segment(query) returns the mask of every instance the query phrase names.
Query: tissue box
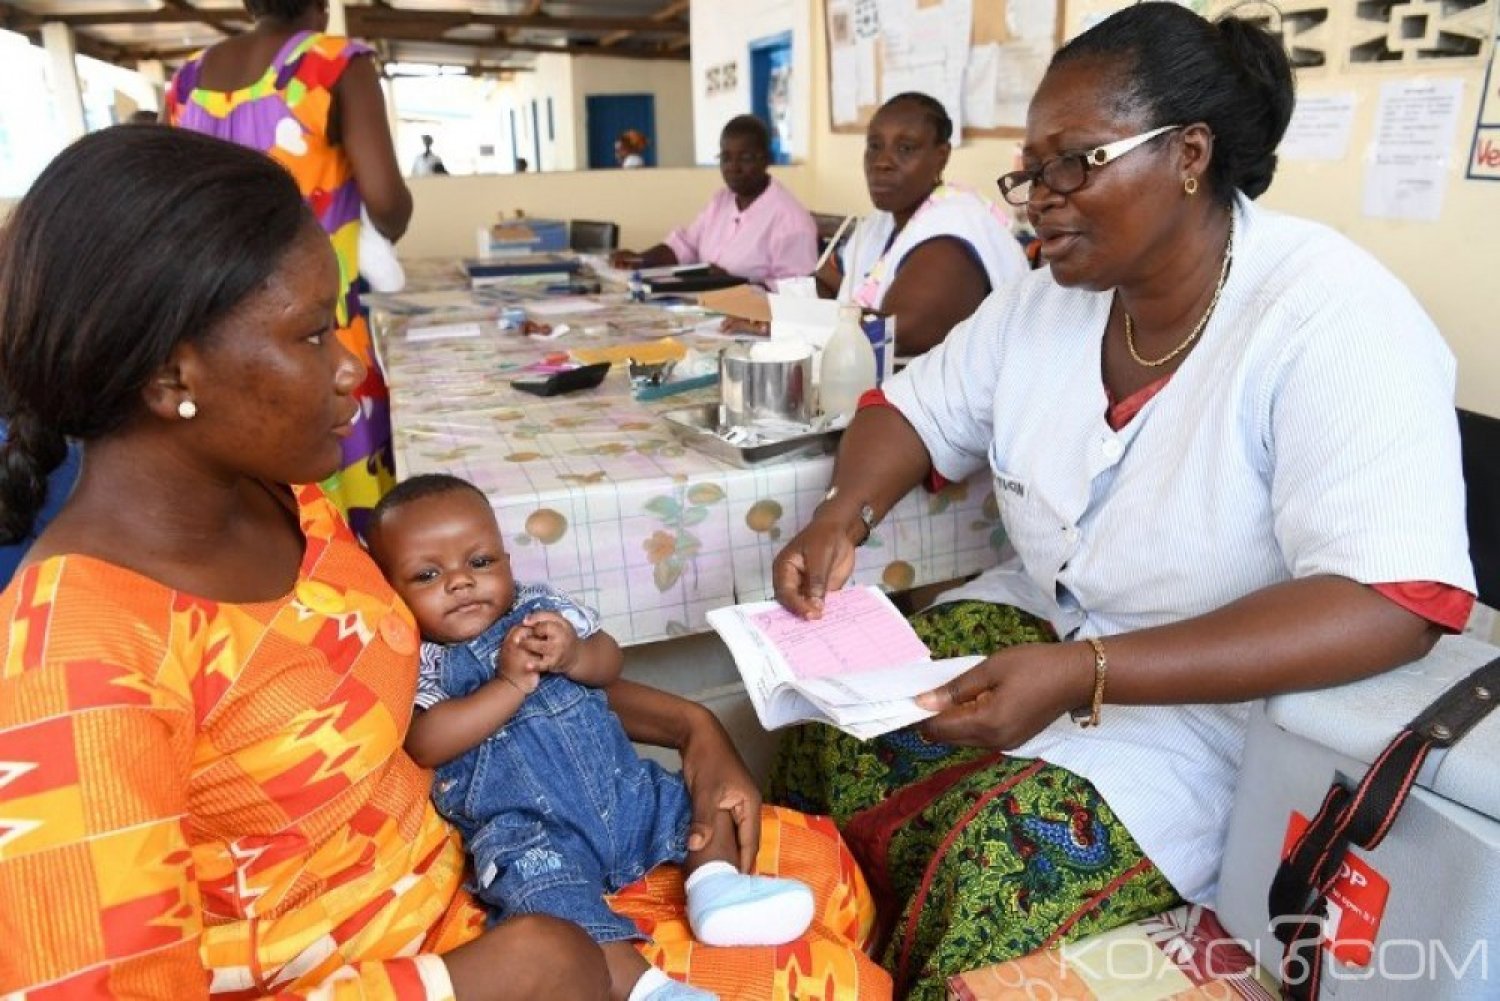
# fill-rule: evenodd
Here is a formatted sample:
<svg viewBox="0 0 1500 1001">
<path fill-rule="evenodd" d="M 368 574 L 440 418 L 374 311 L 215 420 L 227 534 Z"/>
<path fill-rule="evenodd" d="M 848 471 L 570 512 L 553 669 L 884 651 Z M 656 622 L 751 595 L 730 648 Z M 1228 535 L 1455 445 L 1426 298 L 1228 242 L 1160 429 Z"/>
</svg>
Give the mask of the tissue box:
<svg viewBox="0 0 1500 1001">
<path fill-rule="evenodd" d="M 1481 722 L 1445 754 L 1434 750 L 1385 840 L 1371 853 L 1352 847 L 1330 895 L 1321 998 L 1345 1001 L 1478 1001 L 1500 997 L 1500 783 L 1495 780 L 1495 763 L 1500 760 L 1500 711 Z M 1265 968 L 1278 970 L 1283 948 L 1271 930 L 1267 898 L 1272 879 L 1293 834 L 1318 809 L 1329 785 L 1337 778 L 1353 788 L 1394 735 L 1448 687 L 1500 654 L 1495 647 L 1464 636 L 1445 637 L 1423 660 L 1356 684 L 1274 698 L 1252 712 L 1223 864 L 1217 913 L 1232 936 L 1249 944 Z"/>
<path fill-rule="evenodd" d="M 567 222 L 562 220 L 522 218 L 498 223 L 493 226 L 478 228 L 476 249 L 478 257 L 489 257 L 531 253 L 564 251 L 569 248 Z"/>
</svg>

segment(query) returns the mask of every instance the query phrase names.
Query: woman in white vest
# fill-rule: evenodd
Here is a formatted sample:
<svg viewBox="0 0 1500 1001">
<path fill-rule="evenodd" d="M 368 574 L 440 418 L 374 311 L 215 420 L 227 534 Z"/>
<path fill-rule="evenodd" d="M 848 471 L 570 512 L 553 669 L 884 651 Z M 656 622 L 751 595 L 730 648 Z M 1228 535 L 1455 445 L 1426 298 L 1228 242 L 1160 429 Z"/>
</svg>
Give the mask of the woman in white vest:
<svg viewBox="0 0 1500 1001">
<path fill-rule="evenodd" d="M 864 165 L 867 187 L 876 211 L 862 219 L 839 257 L 831 258 L 817 276 L 821 292 L 895 318 L 899 354 L 916 355 L 941 342 L 955 325 L 972 314 L 989 293 L 1027 273 L 1025 255 L 1009 230 L 1009 214 L 968 188 L 942 180 L 951 150 L 952 122 L 940 102 L 925 94 L 907 91 L 884 102 L 867 129 Z"/>
<path fill-rule="evenodd" d="M 942 998 L 945 976 L 1137 919 L 1178 901 L 1213 902 L 1249 700 L 1360 679 L 1421 657 L 1442 630 L 1460 629 L 1473 602 L 1449 350 L 1410 292 L 1372 257 L 1328 227 L 1262 210 L 1251 201 L 1269 186 L 1294 97 L 1290 68 L 1278 40 L 1234 17 L 1211 23 L 1175 4 L 1139 4 L 1116 13 L 1057 52 L 1030 106 L 1021 169 L 999 179 L 1005 198 L 1027 209 L 1049 266 L 990 298 L 940 346 L 885 384 L 886 403 L 861 410 L 844 437 L 827 499 L 774 561 L 776 595 L 788 608 L 813 617 L 851 574 L 855 551 L 899 497 L 933 475 L 956 481 L 987 468 L 1013 553 L 912 621 L 937 656 L 986 655 L 976 668 L 921 700 L 939 714 L 920 728 L 862 744 L 826 728 L 797 730 L 782 746 L 772 798 L 836 817 L 858 848 L 891 930 L 884 956 L 902 992 L 919 1001 Z"/>
</svg>

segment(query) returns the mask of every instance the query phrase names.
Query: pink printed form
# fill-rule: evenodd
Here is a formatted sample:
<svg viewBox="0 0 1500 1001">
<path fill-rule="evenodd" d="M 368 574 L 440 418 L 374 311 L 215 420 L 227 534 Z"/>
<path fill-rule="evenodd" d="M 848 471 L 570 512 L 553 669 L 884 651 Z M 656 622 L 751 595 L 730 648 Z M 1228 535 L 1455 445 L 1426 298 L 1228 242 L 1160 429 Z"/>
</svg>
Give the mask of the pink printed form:
<svg viewBox="0 0 1500 1001">
<path fill-rule="evenodd" d="M 930 660 L 929 651 L 897 610 L 881 596 L 863 588 L 851 588 L 827 594 L 822 619 L 806 621 L 779 607 L 752 616 L 755 626 L 764 633 L 789 664 L 794 677 L 815 678 L 854 674 Z"/>
</svg>

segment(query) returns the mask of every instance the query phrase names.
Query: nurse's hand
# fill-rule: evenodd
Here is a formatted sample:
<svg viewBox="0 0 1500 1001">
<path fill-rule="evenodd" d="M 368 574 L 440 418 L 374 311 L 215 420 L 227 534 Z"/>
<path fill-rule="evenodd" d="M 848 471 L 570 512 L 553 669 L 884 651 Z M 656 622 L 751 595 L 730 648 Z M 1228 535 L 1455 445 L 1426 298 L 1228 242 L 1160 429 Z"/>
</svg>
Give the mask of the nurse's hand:
<svg viewBox="0 0 1500 1001">
<path fill-rule="evenodd" d="M 826 593 L 843 587 L 853 573 L 856 548 L 847 528 L 832 518 L 815 518 L 792 538 L 775 557 L 771 568 L 775 599 L 789 610 L 803 618 L 814 619 L 821 617 Z"/>
<path fill-rule="evenodd" d="M 722 725 L 706 708 L 693 724 L 688 736 L 679 749 L 682 759 L 682 775 L 691 799 L 693 815 L 688 834 L 687 849 L 697 851 L 707 846 L 713 834 L 718 812 L 728 812 L 735 828 L 738 868 L 743 872 L 752 872 L 759 845 L 762 801 L 759 789 Z"/>
<path fill-rule="evenodd" d="M 939 713 L 919 726 L 922 736 L 930 741 L 1008 751 L 1022 744 L 1068 711 L 1091 704 L 1094 679 L 1094 653 L 1086 642 L 1025 644 L 999 651 L 944 686 L 917 697 L 919 706 Z"/>
</svg>

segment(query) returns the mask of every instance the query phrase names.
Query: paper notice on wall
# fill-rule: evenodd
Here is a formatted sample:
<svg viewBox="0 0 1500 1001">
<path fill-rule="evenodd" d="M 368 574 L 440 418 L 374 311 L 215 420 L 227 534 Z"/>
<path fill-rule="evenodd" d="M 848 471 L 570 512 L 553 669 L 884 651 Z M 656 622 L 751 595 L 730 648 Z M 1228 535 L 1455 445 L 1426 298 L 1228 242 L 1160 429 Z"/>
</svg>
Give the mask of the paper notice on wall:
<svg viewBox="0 0 1500 1001">
<path fill-rule="evenodd" d="M 1382 87 L 1376 119 L 1374 138 L 1367 159 L 1363 205 L 1365 215 L 1378 218 L 1436 221 L 1441 214 L 1462 95 L 1463 80 L 1455 78 L 1386 82 Z"/>
<path fill-rule="evenodd" d="M 1317 161 L 1338 161 L 1346 158 L 1356 102 L 1353 92 L 1316 94 L 1306 93 L 1298 95 L 1292 116 L 1278 151 L 1279 157 L 1286 160 Z"/>
<path fill-rule="evenodd" d="M 902 50 L 909 48 L 909 40 L 911 16 L 915 11 L 915 0 L 876 0 L 880 35 L 886 48 Z"/>
<path fill-rule="evenodd" d="M 856 38 L 855 53 L 857 88 L 857 102 L 862 107 L 872 106 L 879 103 L 879 86 L 878 66 L 876 57 L 877 43 L 876 38 Z"/>
<path fill-rule="evenodd" d="M 854 0 L 854 34 L 857 39 L 872 40 L 880 35 L 880 17 L 878 0 Z"/>
<path fill-rule="evenodd" d="M 905 91 L 916 91 L 930 95 L 941 102 L 953 122 L 953 143 L 957 144 L 962 129 L 964 80 L 972 23 L 972 0 L 949 0 L 918 7 L 910 0 L 881 0 L 881 20 L 882 36 L 880 96 L 884 100 Z"/>
<path fill-rule="evenodd" d="M 827 11 L 830 55 L 830 109 L 834 125 L 852 124 L 858 121 L 857 78 L 855 59 L 855 41 L 854 12 L 848 0 L 830 0 Z"/>
<path fill-rule="evenodd" d="M 845 46 L 830 49 L 830 94 L 833 123 L 837 125 L 857 123 L 859 116 L 857 54 L 855 46 Z"/>
<path fill-rule="evenodd" d="M 1466 175 L 1471 179 L 1500 180 L 1500 36 L 1492 47 L 1491 59 L 1486 76 Z"/>
<path fill-rule="evenodd" d="M 997 125 L 996 110 L 997 79 L 1000 47 L 996 42 L 971 47 L 964 78 L 963 111 L 965 121 L 974 128 L 992 128 Z"/>
</svg>

